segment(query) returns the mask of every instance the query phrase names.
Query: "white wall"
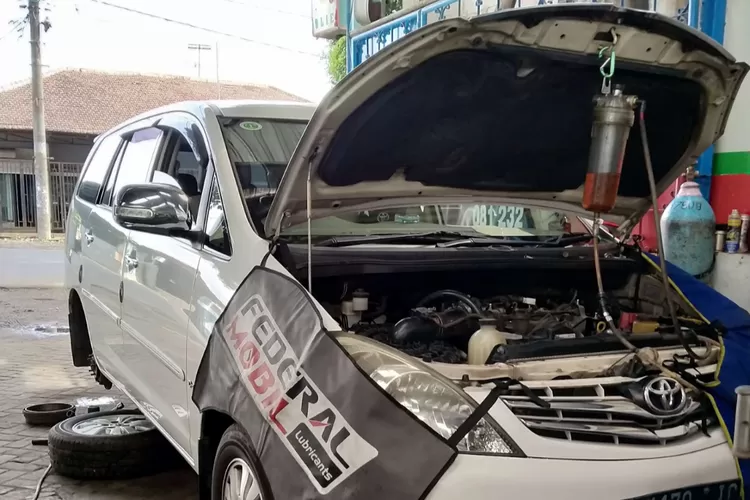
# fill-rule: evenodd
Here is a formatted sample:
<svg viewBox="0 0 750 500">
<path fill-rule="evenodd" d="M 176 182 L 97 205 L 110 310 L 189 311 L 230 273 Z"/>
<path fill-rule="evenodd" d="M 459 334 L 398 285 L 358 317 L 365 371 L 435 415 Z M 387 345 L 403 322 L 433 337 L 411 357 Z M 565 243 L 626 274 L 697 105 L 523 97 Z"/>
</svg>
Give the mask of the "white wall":
<svg viewBox="0 0 750 500">
<path fill-rule="evenodd" d="M 710 284 L 714 289 L 727 297 L 745 310 L 750 311 L 750 296 L 747 289 L 750 282 L 750 254 L 729 254 L 721 252 L 716 254 L 716 261 L 714 270 L 710 278 Z"/>
<path fill-rule="evenodd" d="M 746 78 L 739 92 L 728 121 L 724 135 L 717 143 L 717 152 L 750 151 L 750 136 L 748 132 L 750 128 L 750 101 L 750 78 Z M 750 0 L 728 0 L 727 5 L 724 46 L 737 60 L 746 62 L 750 61 L 750 30 L 747 25 L 750 21 Z"/>
<path fill-rule="evenodd" d="M 91 148 L 91 144 L 66 144 L 54 142 L 48 138 L 48 152 L 50 161 L 60 162 L 83 163 Z M 33 144 L 30 140 L 26 141 L 21 139 L 7 140 L 0 139 L 0 149 L 16 149 L 16 159 L 33 159 Z"/>
</svg>

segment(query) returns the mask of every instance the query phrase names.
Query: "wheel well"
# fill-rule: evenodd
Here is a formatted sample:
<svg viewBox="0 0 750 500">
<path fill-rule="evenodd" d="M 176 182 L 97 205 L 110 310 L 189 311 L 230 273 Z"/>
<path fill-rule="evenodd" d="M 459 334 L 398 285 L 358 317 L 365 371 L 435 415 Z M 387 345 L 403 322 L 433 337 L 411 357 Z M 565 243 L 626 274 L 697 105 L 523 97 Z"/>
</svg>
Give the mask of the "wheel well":
<svg viewBox="0 0 750 500">
<path fill-rule="evenodd" d="M 83 311 L 82 303 L 78 294 L 75 289 L 71 289 L 69 293 L 69 300 L 68 302 L 69 314 L 73 314 L 75 310 L 80 310 L 82 313 Z"/>
<path fill-rule="evenodd" d="M 211 493 L 211 482 L 214 460 L 218 447 L 223 435 L 228 428 L 236 422 L 227 415 L 215 410 L 207 410 L 202 413 L 201 432 L 201 436 L 199 440 L 199 476 L 200 500 L 206 500 L 210 499 Z"/>
<path fill-rule="evenodd" d="M 68 318 L 70 331 L 71 349 L 73 360 L 73 365 L 79 367 L 88 367 L 90 363 L 89 358 L 93 353 L 87 325 L 86 319 L 81 300 L 76 290 L 71 289 L 69 293 L 68 307 L 69 311 Z"/>
</svg>

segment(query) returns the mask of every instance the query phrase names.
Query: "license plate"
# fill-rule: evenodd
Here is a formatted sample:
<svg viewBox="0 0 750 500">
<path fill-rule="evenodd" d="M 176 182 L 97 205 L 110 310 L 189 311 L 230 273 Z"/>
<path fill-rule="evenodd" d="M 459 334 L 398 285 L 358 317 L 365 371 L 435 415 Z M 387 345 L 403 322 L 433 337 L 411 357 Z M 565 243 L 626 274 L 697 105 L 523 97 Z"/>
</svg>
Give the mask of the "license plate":
<svg viewBox="0 0 750 500">
<path fill-rule="evenodd" d="M 674 490 L 659 492 L 629 499 L 627 500 L 740 500 L 740 481 L 728 481 L 723 482 L 699 485 Z"/>
</svg>

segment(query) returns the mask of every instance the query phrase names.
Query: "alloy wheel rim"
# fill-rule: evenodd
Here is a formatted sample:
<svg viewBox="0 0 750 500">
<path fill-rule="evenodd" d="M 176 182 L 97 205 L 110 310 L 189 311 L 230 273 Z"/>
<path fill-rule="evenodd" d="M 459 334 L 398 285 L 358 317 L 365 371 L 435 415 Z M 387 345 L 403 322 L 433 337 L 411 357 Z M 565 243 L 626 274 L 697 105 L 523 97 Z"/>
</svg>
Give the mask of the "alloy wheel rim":
<svg viewBox="0 0 750 500">
<path fill-rule="evenodd" d="M 91 436 L 114 436 L 131 435 L 150 431 L 154 429 L 154 425 L 144 415 L 107 415 L 84 420 L 77 423 L 72 427 L 72 431 L 77 434 Z"/>
<path fill-rule="evenodd" d="M 235 458 L 230 463 L 225 471 L 222 489 L 222 500 L 262 500 L 258 482 L 246 461 L 240 458 Z"/>
</svg>

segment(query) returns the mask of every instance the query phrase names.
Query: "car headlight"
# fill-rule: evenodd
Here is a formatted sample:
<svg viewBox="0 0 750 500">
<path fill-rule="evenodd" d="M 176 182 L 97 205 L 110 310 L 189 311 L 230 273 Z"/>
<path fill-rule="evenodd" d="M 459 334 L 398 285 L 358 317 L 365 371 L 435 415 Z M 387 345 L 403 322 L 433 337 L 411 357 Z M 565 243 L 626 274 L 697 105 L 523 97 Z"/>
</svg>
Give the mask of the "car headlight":
<svg viewBox="0 0 750 500">
<path fill-rule="evenodd" d="M 477 406 L 463 391 L 449 380 L 420 362 L 384 345 L 365 338 L 344 334 L 337 338 L 353 359 L 374 381 L 400 404 L 446 440 L 450 438 L 459 426 L 470 416 Z M 496 422 L 485 415 L 457 445 L 458 451 L 509 455 L 518 453 L 510 442 L 503 434 Z"/>
</svg>

